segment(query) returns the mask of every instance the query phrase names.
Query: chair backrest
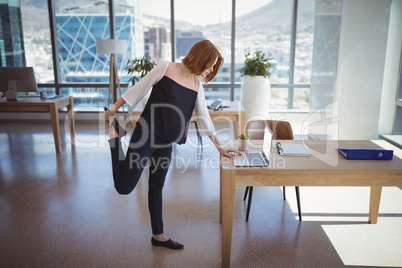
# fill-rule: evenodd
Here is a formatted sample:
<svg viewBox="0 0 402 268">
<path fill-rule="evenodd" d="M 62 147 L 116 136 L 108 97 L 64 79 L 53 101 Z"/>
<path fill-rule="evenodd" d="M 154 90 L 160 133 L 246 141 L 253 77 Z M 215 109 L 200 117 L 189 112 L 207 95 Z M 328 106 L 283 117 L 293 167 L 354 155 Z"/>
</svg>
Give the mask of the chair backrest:
<svg viewBox="0 0 402 268">
<path fill-rule="evenodd" d="M 247 122 L 246 127 L 246 132 L 249 136 L 250 139 L 258 140 L 262 140 L 264 136 L 265 123 L 267 122 L 273 133 L 273 139 L 284 140 L 293 140 L 293 134 L 290 122 L 285 121 L 273 120 L 255 120 Z"/>
</svg>

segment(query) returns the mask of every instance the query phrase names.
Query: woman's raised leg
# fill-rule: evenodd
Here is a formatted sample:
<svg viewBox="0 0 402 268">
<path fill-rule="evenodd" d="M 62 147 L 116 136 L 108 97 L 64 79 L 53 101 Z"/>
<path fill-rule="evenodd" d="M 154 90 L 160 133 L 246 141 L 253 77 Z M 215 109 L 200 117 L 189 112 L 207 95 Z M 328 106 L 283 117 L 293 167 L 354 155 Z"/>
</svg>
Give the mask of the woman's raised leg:
<svg viewBox="0 0 402 268">
<path fill-rule="evenodd" d="M 125 195 L 129 194 L 134 189 L 138 182 L 143 170 L 154 150 L 151 146 L 150 138 L 143 140 L 143 137 L 141 128 L 137 126 L 134 131 L 126 155 L 124 155 L 120 139 L 117 136 L 117 132 L 112 128 L 111 134 L 111 139 L 109 140 L 111 151 L 112 164 L 114 184 L 118 193 Z M 113 135 L 115 135 L 113 139 Z"/>
</svg>

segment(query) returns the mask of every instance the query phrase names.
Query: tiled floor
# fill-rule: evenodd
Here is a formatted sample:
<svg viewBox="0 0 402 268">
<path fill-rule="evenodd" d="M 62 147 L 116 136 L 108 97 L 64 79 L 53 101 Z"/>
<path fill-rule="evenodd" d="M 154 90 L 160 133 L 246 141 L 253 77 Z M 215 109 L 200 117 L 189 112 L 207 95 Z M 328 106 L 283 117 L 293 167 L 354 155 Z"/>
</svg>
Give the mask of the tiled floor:
<svg viewBox="0 0 402 268">
<path fill-rule="evenodd" d="M 56 155 L 51 130 L 48 124 L 0 123 L 0 267 L 221 267 L 221 234 L 218 220 L 219 192 L 219 167 L 215 160 L 220 158 L 217 151 L 212 145 L 202 151 L 190 145 L 198 140 L 191 134 L 189 144 L 174 147 L 174 159 L 164 187 L 164 219 L 166 235 L 184 244 L 184 250 L 176 251 L 152 247 L 150 224 L 147 206 L 147 188 L 146 171 L 135 190 L 129 196 L 120 196 L 114 191 L 111 173 L 111 163 L 104 125 L 76 124 L 76 146 L 71 145 L 68 132 L 62 131 L 62 153 Z M 281 187 L 255 187 L 249 223 L 245 222 L 246 205 L 243 199 L 244 187 L 237 187 L 236 192 L 231 267 L 356 267 L 377 266 L 402 267 L 402 190 L 396 187 L 383 188 L 378 225 L 367 224 L 368 212 L 369 189 L 362 187 L 300 187 L 303 222 L 298 221 L 294 187 L 287 187 L 287 201 L 283 201 Z M 222 139 L 228 138 L 224 132 L 220 134 Z M 208 145 L 208 138 L 204 138 L 204 143 Z"/>
</svg>

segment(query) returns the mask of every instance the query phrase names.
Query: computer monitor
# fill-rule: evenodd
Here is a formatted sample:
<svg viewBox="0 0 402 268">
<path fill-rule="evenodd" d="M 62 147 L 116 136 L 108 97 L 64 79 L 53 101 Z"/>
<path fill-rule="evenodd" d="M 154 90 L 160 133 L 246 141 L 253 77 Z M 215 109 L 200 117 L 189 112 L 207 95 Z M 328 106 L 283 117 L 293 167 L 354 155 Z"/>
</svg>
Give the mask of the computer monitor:
<svg viewBox="0 0 402 268">
<path fill-rule="evenodd" d="M 5 92 L 9 90 L 9 83 L 11 80 L 11 84 L 16 85 L 17 92 L 38 92 L 37 86 L 33 69 L 32 67 L 0 67 L 0 92 Z M 13 83 L 14 81 L 17 83 Z"/>
</svg>

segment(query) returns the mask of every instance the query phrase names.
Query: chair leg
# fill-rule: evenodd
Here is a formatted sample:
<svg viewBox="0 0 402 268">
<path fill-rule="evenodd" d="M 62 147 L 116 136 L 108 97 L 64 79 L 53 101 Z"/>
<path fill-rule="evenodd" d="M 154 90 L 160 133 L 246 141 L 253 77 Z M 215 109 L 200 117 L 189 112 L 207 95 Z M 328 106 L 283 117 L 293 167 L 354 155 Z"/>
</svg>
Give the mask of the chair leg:
<svg viewBox="0 0 402 268">
<path fill-rule="evenodd" d="M 301 210 L 300 197 L 299 186 L 297 186 L 295 187 L 296 193 L 297 203 L 298 209 L 299 221 L 302 221 Z"/>
<path fill-rule="evenodd" d="M 283 199 L 286 200 L 286 189 L 284 185 L 283 188 Z"/>
<path fill-rule="evenodd" d="M 248 192 L 250 187 L 248 186 L 246 186 L 246 187 L 243 200 L 244 202 L 246 200 Z"/>
<path fill-rule="evenodd" d="M 252 198 L 253 188 L 251 185 L 249 188 L 249 195 L 247 209 L 246 218 L 246 222 L 248 222 L 248 221 L 250 210 Z"/>
</svg>

